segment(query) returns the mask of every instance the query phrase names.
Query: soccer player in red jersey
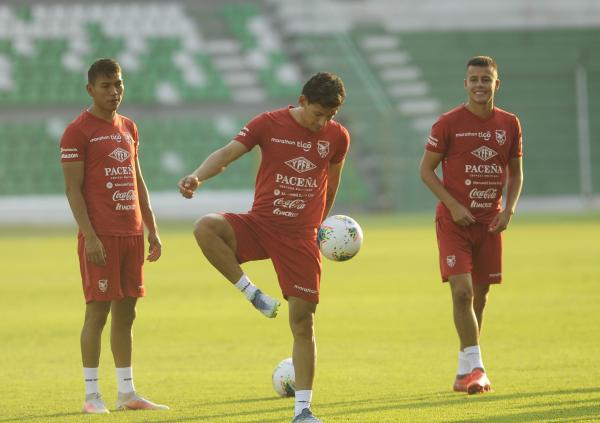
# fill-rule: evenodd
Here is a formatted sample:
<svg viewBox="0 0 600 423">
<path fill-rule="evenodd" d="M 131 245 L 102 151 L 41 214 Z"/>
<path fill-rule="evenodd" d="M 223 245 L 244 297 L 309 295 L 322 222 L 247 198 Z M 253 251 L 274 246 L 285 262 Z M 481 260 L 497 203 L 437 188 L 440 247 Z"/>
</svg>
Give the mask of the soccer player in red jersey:
<svg viewBox="0 0 600 423">
<path fill-rule="evenodd" d="M 120 65 L 112 59 L 98 59 L 89 68 L 87 90 L 93 104 L 68 125 L 61 140 L 61 159 L 69 204 L 79 228 L 78 239 L 78 251 L 83 288 L 86 304 L 85 318 L 81 334 L 81 347 L 86 395 L 83 413 L 109 413 L 100 394 L 98 383 L 98 369 L 101 346 L 101 335 L 110 311 L 111 314 L 111 347 L 116 368 L 118 387 L 117 409 L 167 409 L 168 407 L 152 403 L 137 394 L 134 388 L 131 363 L 132 347 L 132 328 L 135 317 L 137 299 L 145 294 L 142 268 L 144 260 L 143 223 L 148 230 L 149 253 L 146 260 L 153 262 L 161 257 L 161 244 L 147 189 L 140 168 L 138 157 L 138 130 L 133 121 L 117 113 L 124 91 Z"/>
<path fill-rule="evenodd" d="M 523 184 L 521 128 L 518 117 L 494 106 L 494 96 L 500 85 L 497 64 L 491 57 L 477 56 L 468 61 L 464 85 L 468 98 L 466 103 L 442 115 L 432 128 L 420 166 L 420 175 L 425 184 L 439 200 L 436 211 L 436 230 L 442 279 L 450 282 L 454 320 L 460 343 L 458 370 L 453 389 L 470 394 L 491 391 L 491 386 L 483 365 L 479 343 L 485 307 L 490 285 L 501 282 L 502 232 L 506 229 L 515 210 Z M 443 181 L 439 179 L 434 171 L 442 163 Z M 502 192 L 506 187 L 506 203 L 502 209 Z"/>
<path fill-rule="evenodd" d="M 212 265 L 234 284 L 259 311 L 268 317 L 275 317 L 279 302 L 265 294 L 252 283 L 239 265 L 244 262 L 270 258 L 274 266 L 283 295 L 289 306 L 289 322 L 293 337 L 293 358 L 296 380 L 296 401 L 294 422 L 319 422 L 310 409 L 316 359 L 314 317 L 318 301 L 321 271 L 321 259 L 316 240 L 317 228 L 330 211 L 334 202 L 350 140 L 348 131 L 333 119 L 344 101 L 345 91 L 342 80 L 332 73 L 317 73 L 304 85 L 298 106 L 263 113 L 250 121 L 231 142 L 214 152 L 191 174 L 182 178 L 178 185 L 183 197 L 191 198 L 195 190 L 208 179 L 220 173 L 231 163 L 256 146 L 260 148 L 262 157 L 256 180 L 253 208 L 247 213 L 239 214 L 226 213 L 205 215 L 196 222 L 194 233 L 199 246 Z"/>
</svg>

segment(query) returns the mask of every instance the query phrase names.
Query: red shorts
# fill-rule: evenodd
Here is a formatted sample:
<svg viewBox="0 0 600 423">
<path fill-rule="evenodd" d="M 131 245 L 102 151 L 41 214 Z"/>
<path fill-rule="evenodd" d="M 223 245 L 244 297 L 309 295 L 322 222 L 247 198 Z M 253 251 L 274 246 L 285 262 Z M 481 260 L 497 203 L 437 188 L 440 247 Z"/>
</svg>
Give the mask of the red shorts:
<svg viewBox="0 0 600 423">
<path fill-rule="evenodd" d="M 143 235 L 125 236 L 109 236 L 99 235 L 107 256 L 105 266 L 97 266 L 86 259 L 83 236 L 79 234 L 78 239 L 78 250 L 84 295 L 86 302 L 119 300 L 125 297 L 144 297 L 145 289 L 143 282 L 144 242 Z"/>
<path fill-rule="evenodd" d="M 485 284 L 500 283 L 502 278 L 502 233 L 489 233 L 487 224 L 475 223 L 467 227 L 462 227 L 455 223 L 450 218 L 441 216 L 436 218 L 436 231 L 439 250 L 439 257 L 442 280 L 446 282 L 450 276 L 466 273 L 470 273 L 474 284 Z"/>
<path fill-rule="evenodd" d="M 265 220 L 250 214 L 242 214 L 224 213 L 223 215 L 234 230 L 237 242 L 237 248 L 236 255 L 239 263 L 270 258 L 276 272 L 281 290 L 285 299 L 291 296 L 301 298 L 312 303 L 318 303 L 321 271 L 321 258 L 315 237 L 289 237 L 283 233 L 274 231 Z"/>
</svg>

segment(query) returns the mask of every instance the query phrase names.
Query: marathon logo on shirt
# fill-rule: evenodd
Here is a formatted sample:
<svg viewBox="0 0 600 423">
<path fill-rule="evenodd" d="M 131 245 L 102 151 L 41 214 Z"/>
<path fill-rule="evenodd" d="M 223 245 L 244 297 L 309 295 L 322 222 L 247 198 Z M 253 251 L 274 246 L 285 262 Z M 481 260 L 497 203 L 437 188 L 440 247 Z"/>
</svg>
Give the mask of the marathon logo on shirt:
<svg viewBox="0 0 600 423">
<path fill-rule="evenodd" d="M 111 141 L 121 142 L 123 138 L 123 136 L 119 133 L 115 133 L 110 135 L 105 135 L 90 139 L 89 142 L 91 143 L 105 141 Z"/>
<path fill-rule="evenodd" d="M 315 169 L 317 166 L 310 161 L 304 157 L 298 157 L 287 161 L 286 160 L 285 164 L 299 173 L 303 173 Z"/>
<path fill-rule="evenodd" d="M 428 136 L 427 143 L 428 144 L 434 147 L 437 147 L 439 142 L 438 139 L 437 139 L 432 136 Z"/>
<path fill-rule="evenodd" d="M 481 138 L 485 141 L 489 141 L 491 138 L 491 131 L 487 131 L 483 132 L 482 131 L 478 132 L 472 132 L 456 133 L 455 136 L 456 138 L 469 137 L 476 137 Z"/>
<path fill-rule="evenodd" d="M 312 143 L 300 140 L 301 141 L 297 141 L 285 139 L 281 139 L 272 137 L 270 141 L 274 143 L 281 144 L 295 146 L 302 149 L 302 150 L 306 152 L 310 151 L 312 147 Z"/>
<path fill-rule="evenodd" d="M 70 159 L 79 158 L 78 148 L 61 148 L 61 159 Z"/>
</svg>

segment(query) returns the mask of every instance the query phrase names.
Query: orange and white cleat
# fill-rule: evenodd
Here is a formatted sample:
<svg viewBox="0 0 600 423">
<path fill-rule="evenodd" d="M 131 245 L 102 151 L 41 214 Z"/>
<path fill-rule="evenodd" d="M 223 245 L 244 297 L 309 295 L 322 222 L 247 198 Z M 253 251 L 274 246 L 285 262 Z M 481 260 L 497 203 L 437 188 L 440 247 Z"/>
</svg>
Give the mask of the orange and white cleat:
<svg viewBox="0 0 600 423">
<path fill-rule="evenodd" d="M 154 403 L 137 394 L 135 391 L 128 393 L 124 394 L 119 392 L 116 407 L 119 410 L 169 410 L 169 406 Z"/>
<path fill-rule="evenodd" d="M 468 375 L 463 375 L 459 377 L 458 374 L 456 377 L 453 386 L 453 390 L 456 392 L 467 392 L 467 387 L 470 380 L 470 374 L 466 374 Z"/>
<path fill-rule="evenodd" d="M 467 391 L 468 395 L 480 393 L 492 392 L 491 383 L 484 370 L 476 368 L 467 376 L 468 380 L 467 387 Z"/>
<path fill-rule="evenodd" d="M 109 412 L 104 403 L 102 397 L 100 393 L 93 393 L 86 396 L 84 404 L 82 408 L 82 413 L 97 414 L 108 414 Z"/>
</svg>

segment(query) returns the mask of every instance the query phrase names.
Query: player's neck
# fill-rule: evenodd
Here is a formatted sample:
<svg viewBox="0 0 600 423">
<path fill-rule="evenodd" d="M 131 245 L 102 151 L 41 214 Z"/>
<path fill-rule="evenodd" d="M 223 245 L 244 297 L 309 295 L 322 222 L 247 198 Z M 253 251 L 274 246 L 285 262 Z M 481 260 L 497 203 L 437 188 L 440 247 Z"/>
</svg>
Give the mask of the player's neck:
<svg viewBox="0 0 600 423">
<path fill-rule="evenodd" d="M 482 104 L 474 103 L 469 101 L 464 105 L 470 112 L 483 119 L 485 119 L 491 116 L 493 112 L 494 108 L 493 102 Z"/>
<path fill-rule="evenodd" d="M 305 128 L 307 128 L 302 119 L 302 111 L 303 111 L 301 107 L 294 107 L 288 110 L 292 118 L 301 126 Z"/>
<path fill-rule="evenodd" d="M 94 104 L 94 105 L 90 106 L 87 110 L 89 113 L 98 118 L 104 120 L 108 122 L 113 122 L 116 115 L 116 110 L 112 111 L 104 110 L 98 107 Z"/>
</svg>

